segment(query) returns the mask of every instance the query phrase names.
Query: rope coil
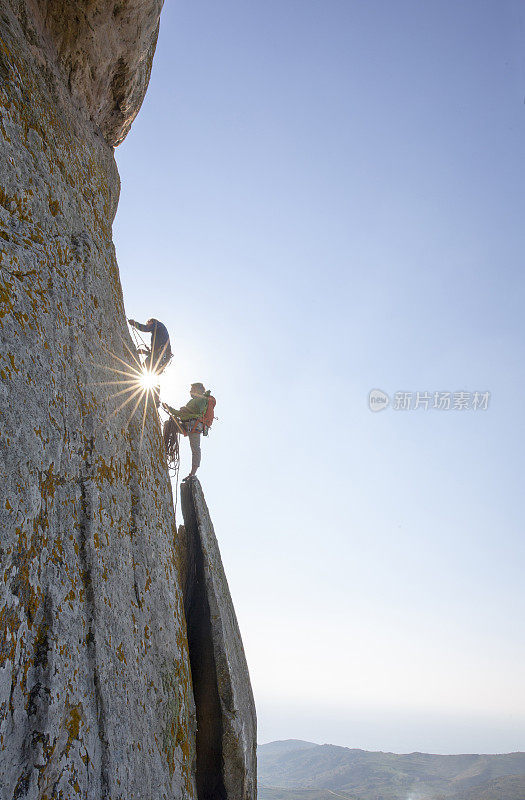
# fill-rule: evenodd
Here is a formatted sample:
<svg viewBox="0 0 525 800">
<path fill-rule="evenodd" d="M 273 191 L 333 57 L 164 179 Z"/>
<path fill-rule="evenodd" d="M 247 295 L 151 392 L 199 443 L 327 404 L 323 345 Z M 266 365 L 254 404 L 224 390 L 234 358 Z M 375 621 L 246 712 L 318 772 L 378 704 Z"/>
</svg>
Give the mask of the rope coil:
<svg viewBox="0 0 525 800">
<path fill-rule="evenodd" d="M 163 437 L 169 469 L 174 470 L 178 470 L 180 461 L 179 440 L 179 430 L 177 424 L 173 418 L 169 417 L 165 422 L 163 428 Z"/>
<path fill-rule="evenodd" d="M 163 439 L 167 458 L 168 468 L 171 477 L 175 479 L 175 498 L 174 502 L 175 508 L 175 514 L 177 509 L 180 459 L 179 440 L 179 427 L 174 419 L 170 416 L 164 423 L 163 428 Z"/>
</svg>

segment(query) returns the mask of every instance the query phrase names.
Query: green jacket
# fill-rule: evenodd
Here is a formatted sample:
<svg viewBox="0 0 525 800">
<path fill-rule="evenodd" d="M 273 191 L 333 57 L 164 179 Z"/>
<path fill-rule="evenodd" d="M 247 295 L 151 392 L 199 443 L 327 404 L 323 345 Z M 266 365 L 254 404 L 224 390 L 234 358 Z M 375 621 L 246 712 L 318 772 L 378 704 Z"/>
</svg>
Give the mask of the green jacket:
<svg viewBox="0 0 525 800">
<path fill-rule="evenodd" d="M 200 397 L 191 398 L 189 402 L 178 410 L 168 406 L 169 413 L 183 421 L 199 419 L 202 417 L 206 410 L 208 402 L 209 391 L 207 391 L 205 395 Z"/>
</svg>

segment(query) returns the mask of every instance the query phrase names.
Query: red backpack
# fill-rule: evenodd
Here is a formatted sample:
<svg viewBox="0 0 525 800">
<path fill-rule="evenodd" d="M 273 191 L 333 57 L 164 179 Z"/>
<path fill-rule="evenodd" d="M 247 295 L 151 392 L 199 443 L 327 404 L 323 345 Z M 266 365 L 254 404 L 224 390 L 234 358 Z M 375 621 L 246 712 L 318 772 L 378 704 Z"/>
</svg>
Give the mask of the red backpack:
<svg viewBox="0 0 525 800">
<path fill-rule="evenodd" d="M 202 421 L 204 426 L 204 435 L 207 435 L 208 431 L 212 424 L 214 419 L 214 412 L 216 404 L 216 400 L 213 396 L 209 395 L 207 407 L 205 412 L 202 417 Z"/>
</svg>

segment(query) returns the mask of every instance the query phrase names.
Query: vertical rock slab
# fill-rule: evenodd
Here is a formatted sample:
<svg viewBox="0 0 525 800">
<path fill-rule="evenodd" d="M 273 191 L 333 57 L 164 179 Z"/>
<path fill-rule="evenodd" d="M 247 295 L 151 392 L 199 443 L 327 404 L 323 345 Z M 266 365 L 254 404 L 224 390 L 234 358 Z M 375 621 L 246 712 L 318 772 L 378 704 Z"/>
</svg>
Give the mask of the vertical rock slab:
<svg viewBox="0 0 525 800">
<path fill-rule="evenodd" d="M 138 78 L 126 53 L 132 50 L 132 24 L 122 39 L 117 26 L 119 14 L 133 11 L 136 37 L 146 55 L 153 47 L 160 3 L 81 0 L 47 4 L 39 0 L 0 0 L 0 74 L 0 800 L 169 800 L 194 797 L 194 711 L 183 604 L 174 551 L 176 533 L 171 491 L 157 416 L 151 404 L 127 402 L 126 365 L 132 361 L 111 228 L 120 189 L 111 144 L 122 136 L 142 98 L 148 69 L 147 54 Z M 151 34 L 141 35 L 141 7 Z M 100 53 L 108 55 L 99 75 L 95 61 Z M 101 30 L 112 33 L 107 42 L 97 39 Z M 62 36 L 53 39 L 62 14 Z"/>
<path fill-rule="evenodd" d="M 212 522 L 199 481 L 195 478 L 183 483 L 181 489 L 184 530 L 180 531 L 179 546 L 181 550 L 179 561 L 182 566 L 181 584 L 183 584 L 197 722 L 197 787 L 199 800 L 256 800 L 256 712 L 243 645 Z"/>
</svg>

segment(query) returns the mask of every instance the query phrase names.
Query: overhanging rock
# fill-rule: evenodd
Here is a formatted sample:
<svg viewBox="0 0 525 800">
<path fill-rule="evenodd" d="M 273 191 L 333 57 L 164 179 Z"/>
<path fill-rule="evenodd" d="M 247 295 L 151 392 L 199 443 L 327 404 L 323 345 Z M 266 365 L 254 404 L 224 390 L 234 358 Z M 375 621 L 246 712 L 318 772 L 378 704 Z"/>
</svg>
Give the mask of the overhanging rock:
<svg viewBox="0 0 525 800">
<path fill-rule="evenodd" d="M 159 20 L 163 0 L 23 0 L 18 6 L 28 5 L 28 12 L 21 20 L 26 27 L 27 35 L 42 33 L 42 39 L 47 44 L 46 55 L 59 65 L 74 102 L 86 110 L 109 144 L 117 145 L 125 138 L 141 106 L 149 81 L 159 29 Z"/>
</svg>

